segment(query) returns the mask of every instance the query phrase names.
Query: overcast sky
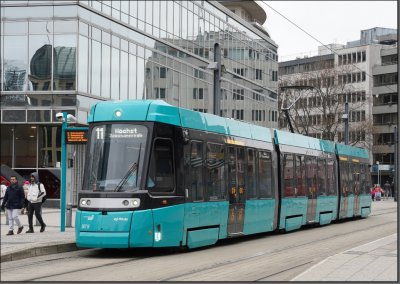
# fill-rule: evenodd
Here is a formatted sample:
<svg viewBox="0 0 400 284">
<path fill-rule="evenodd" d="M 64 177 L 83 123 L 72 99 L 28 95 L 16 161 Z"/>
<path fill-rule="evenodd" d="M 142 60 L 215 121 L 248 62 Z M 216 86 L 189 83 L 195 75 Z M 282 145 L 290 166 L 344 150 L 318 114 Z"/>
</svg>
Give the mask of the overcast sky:
<svg viewBox="0 0 400 284">
<path fill-rule="evenodd" d="M 346 44 L 347 42 L 360 39 L 360 31 L 374 27 L 397 28 L 397 1 L 263 1 L 323 43 L 327 44 L 331 43 Z M 265 7 L 267 15 L 267 19 L 264 25 L 269 32 L 271 37 L 279 46 L 278 53 L 280 62 L 293 59 L 297 56 L 309 55 L 310 56 L 317 55 L 318 48 L 321 44 L 296 27 L 262 2 L 258 2 Z"/>
</svg>

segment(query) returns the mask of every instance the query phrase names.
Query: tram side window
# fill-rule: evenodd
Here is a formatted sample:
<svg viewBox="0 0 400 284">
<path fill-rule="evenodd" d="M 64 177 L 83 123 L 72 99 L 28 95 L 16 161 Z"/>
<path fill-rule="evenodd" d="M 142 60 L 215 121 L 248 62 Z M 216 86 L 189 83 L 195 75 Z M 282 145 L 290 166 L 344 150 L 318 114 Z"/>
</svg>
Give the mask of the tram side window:
<svg viewBox="0 0 400 284">
<path fill-rule="evenodd" d="M 333 160 L 328 160 L 327 163 L 327 194 L 330 195 L 336 195 L 336 186 L 335 165 L 335 161 Z"/>
<path fill-rule="evenodd" d="M 347 196 L 349 191 L 348 188 L 348 173 L 349 169 L 348 164 L 349 163 L 341 161 L 339 165 L 340 167 L 340 187 L 341 195 L 343 196 Z"/>
<path fill-rule="evenodd" d="M 306 171 L 304 161 L 304 157 L 305 156 L 301 155 L 302 156 L 296 155 L 296 185 L 297 193 L 295 192 L 297 195 L 304 196 L 306 192 L 305 182 L 306 176 Z"/>
<path fill-rule="evenodd" d="M 360 193 L 360 164 L 352 164 L 353 169 L 352 174 L 353 172 L 353 193 L 357 195 L 361 194 Z"/>
<path fill-rule="evenodd" d="M 370 194 L 370 191 L 372 187 L 370 171 L 369 165 L 367 164 L 364 165 L 365 169 L 365 184 L 364 189 L 366 194 Z"/>
<path fill-rule="evenodd" d="M 348 165 L 348 193 L 352 195 L 353 193 L 354 195 L 354 182 L 353 178 L 354 168 L 352 163 L 347 163 Z"/>
<path fill-rule="evenodd" d="M 237 148 L 237 175 L 239 194 L 239 202 L 244 202 L 246 198 L 245 177 L 245 168 L 246 164 L 245 155 L 245 149 L 243 148 Z"/>
<path fill-rule="evenodd" d="M 283 196 L 285 197 L 289 197 L 297 195 L 294 191 L 294 185 L 293 187 L 294 179 L 294 170 L 293 155 L 291 154 L 284 154 L 283 159 Z"/>
<path fill-rule="evenodd" d="M 190 166 L 190 190 L 193 201 L 204 200 L 203 187 L 203 142 L 193 141 L 191 143 Z"/>
<path fill-rule="evenodd" d="M 208 194 L 210 200 L 218 200 L 225 199 L 225 188 L 226 190 L 225 181 L 224 163 L 225 159 L 224 146 L 220 144 L 207 143 L 207 164 L 206 162 L 207 170 Z"/>
<path fill-rule="evenodd" d="M 175 184 L 174 181 L 174 161 L 173 144 L 170 139 L 163 139 L 159 138 L 154 141 L 153 151 L 151 157 L 148 180 L 147 185 L 149 190 L 156 192 L 170 192 L 174 191 Z"/>
<path fill-rule="evenodd" d="M 317 174 L 318 180 L 317 187 L 318 189 L 318 195 L 327 195 L 326 184 L 326 161 L 323 159 L 318 159 L 318 169 L 317 167 L 318 175 Z"/>
<path fill-rule="evenodd" d="M 273 196 L 273 189 L 272 166 L 272 156 L 270 152 L 263 151 L 259 151 L 261 152 L 258 152 L 258 175 L 259 197 L 262 198 L 272 198 Z"/>
<path fill-rule="evenodd" d="M 366 174 L 365 180 L 365 184 L 364 189 L 366 194 L 370 194 L 371 186 L 372 188 L 371 178 L 370 169 L 368 164 L 366 164 L 364 165 L 365 171 L 365 176 Z"/>
<path fill-rule="evenodd" d="M 359 177 L 360 181 L 360 193 L 365 194 L 369 192 L 370 191 L 366 191 L 367 186 L 366 181 L 366 171 L 365 164 L 361 164 L 360 167 L 360 173 Z"/>
<path fill-rule="evenodd" d="M 307 187 L 308 193 L 307 191 L 308 196 L 314 197 L 316 193 L 317 189 L 317 180 L 316 182 L 317 176 L 317 161 L 315 157 L 306 157 L 306 163 L 307 183 Z"/>
<path fill-rule="evenodd" d="M 247 191 L 247 197 L 248 199 L 252 199 L 257 198 L 257 187 L 256 170 L 256 166 L 255 151 L 252 149 L 248 149 L 247 152 L 248 152 L 247 159 L 247 187 L 246 185 Z"/>
</svg>

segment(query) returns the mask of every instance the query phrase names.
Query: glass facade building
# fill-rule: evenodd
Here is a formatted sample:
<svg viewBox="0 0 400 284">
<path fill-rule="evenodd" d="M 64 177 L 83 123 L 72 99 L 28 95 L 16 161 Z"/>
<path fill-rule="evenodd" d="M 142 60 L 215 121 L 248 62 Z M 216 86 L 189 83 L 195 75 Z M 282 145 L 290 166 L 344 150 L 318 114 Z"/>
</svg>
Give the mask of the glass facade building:
<svg viewBox="0 0 400 284">
<path fill-rule="evenodd" d="M 58 112 L 65 111 L 77 117 L 79 124 L 85 125 L 91 106 L 101 100 L 161 99 L 173 105 L 209 113 L 213 113 L 213 70 L 206 68 L 214 59 L 214 46 L 217 42 L 221 48 L 221 62 L 224 67 L 221 77 L 221 106 L 220 115 L 271 127 L 277 127 L 277 74 L 278 69 L 277 46 L 266 31 L 250 21 L 242 19 L 223 5 L 225 1 L 15 1 L 1 1 L 1 46 L 0 79 L 1 101 L 1 163 L 24 175 L 36 170 L 43 171 L 43 176 L 58 182 L 53 186 L 48 185 L 50 197 L 59 197 L 59 164 L 61 155 L 61 126 L 54 116 Z M 80 147 L 69 146 L 75 157 L 77 152 L 84 156 Z M 81 170 L 74 165 L 76 173 Z"/>
</svg>

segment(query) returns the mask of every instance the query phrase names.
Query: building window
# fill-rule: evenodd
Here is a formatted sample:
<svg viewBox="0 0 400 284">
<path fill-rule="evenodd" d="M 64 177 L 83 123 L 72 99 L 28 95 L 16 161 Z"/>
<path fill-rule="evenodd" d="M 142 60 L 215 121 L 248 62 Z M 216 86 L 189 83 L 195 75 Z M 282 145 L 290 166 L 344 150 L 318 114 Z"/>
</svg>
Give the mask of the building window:
<svg viewBox="0 0 400 284">
<path fill-rule="evenodd" d="M 362 62 L 365 62 L 366 60 L 366 51 L 362 51 Z"/>
<path fill-rule="evenodd" d="M 262 70 L 260 69 L 256 69 L 256 80 L 262 80 Z"/>
<path fill-rule="evenodd" d="M 203 71 L 196 69 L 194 69 L 194 77 L 202 79 L 205 79 L 205 73 Z"/>
<path fill-rule="evenodd" d="M 155 97 L 158 99 L 165 99 L 166 97 L 166 89 L 164 88 L 155 88 Z"/>
<path fill-rule="evenodd" d="M 245 68 L 233 68 L 234 73 L 235 73 L 243 77 L 245 77 L 247 72 L 246 73 L 247 69 Z M 237 75 L 236 78 L 238 78 Z"/>
<path fill-rule="evenodd" d="M 396 73 L 387 73 L 389 74 L 385 74 L 377 75 L 373 76 L 374 82 L 374 86 L 382 86 L 396 84 L 398 83 L 398 74 Z"/>
<path fill-rule="evenodd" d="M 160 72 L 159 70 L 160 74 L 159 72 L 160 75 L 160 78 L 166 78 L 167 68 L 165 67 L 160 67 Z"/>
<path fill-rule="evenodd" d="M 244 89 L 234 89 L 233 92 L 233 100 L 244 100 Z"/>
<path fill-rule="evenodd" d="M 232 112 L 232 118 L 238 119 L 239 120 L 243 120 L 244 116 L 244 111 L 243 109 L 239 109 L 237 110 L 233 109 Z"/>
<path fill-rule="evenodd" d="M 193 88 L 193 99 L 203 100 L 204 96 L 204 89 L 202 88 Z"/>
</svg>

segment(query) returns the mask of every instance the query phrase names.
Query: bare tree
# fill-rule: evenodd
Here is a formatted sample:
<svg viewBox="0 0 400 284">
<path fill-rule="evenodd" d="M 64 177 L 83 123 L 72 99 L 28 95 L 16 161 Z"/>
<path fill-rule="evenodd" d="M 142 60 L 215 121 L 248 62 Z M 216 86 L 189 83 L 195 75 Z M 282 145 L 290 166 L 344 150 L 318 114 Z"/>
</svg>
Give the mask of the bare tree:
<svg viewBox="0 0 400 284">
<path fill-rule="evenodd" d="M 325 139 L 334 141 L 343 140 L 342 129 L 345 122 L 341 119 L 345 109 L 345 102 L 349 102 L 349 131 L 351 140 L 350 144 L 371 147 L 371 142 L 365 133 L 372 133 L 372 121 L 367 116 L 366 108 L 368 105 L 368 101 L 365 91 L 355 90 L 353 83 L 365 80 L 365 75 L 357 69 L 349 65 L 339 66 L 334 66 L 333 60 L 326 60 L 312 63 L 308 67 L 308 72 L 299 73 L 288 76 L 281 76 L 279 83 L 280 88 L 279 103 L 280 110 L 294 103 L 288 112 L 292 124 L 295 132 L 310 136 L 317 136 Z M 280 126 L 282 128 L 286 126 L 287 122 L 285 117 L 281 115 Z"/>
</svg>

